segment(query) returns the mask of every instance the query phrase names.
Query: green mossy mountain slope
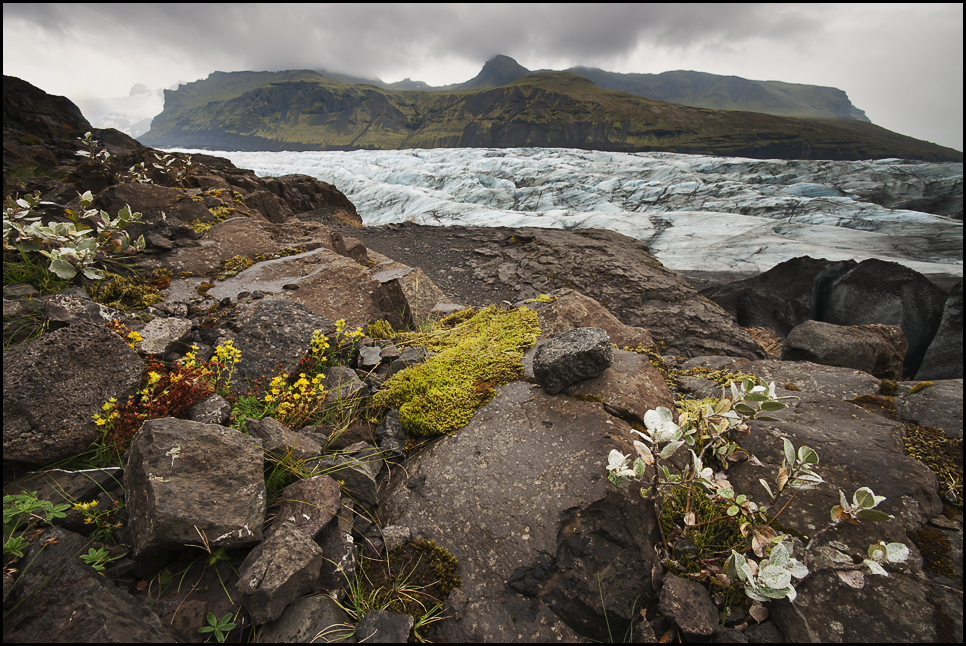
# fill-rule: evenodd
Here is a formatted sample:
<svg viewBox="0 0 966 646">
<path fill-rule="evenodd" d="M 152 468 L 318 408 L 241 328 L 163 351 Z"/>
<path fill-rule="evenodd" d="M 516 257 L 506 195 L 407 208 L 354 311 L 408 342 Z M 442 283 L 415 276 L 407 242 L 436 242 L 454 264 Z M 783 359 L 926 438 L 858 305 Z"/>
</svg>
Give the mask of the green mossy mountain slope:
<svg viewBox="0 0 966 646">
<path fill-rule="evenodd" d="M 306 71 L 216 73 L 205 79 L 166 93 L 165 110 L 154 120 L 151 130 L 140 138 L 145 145 L 219 148 L 239 150 L 331 150 L 465 147 L 563 147 L 617 151 L 653 151 L 795 159 L 860 159 L 897 157 L 938 161 L 962 161 L 962 153 L 891 132 L 874 125 L 852 119 L 814 119 L 783 117 L 751 112 L 695 108 L 649 99 L 623 92 L 603 89 L 584 77 L 566 72 L 540 72 L 495 88 L 443 91 L 386 89 L 367 84 L 350 85 Z"/>
</svg>

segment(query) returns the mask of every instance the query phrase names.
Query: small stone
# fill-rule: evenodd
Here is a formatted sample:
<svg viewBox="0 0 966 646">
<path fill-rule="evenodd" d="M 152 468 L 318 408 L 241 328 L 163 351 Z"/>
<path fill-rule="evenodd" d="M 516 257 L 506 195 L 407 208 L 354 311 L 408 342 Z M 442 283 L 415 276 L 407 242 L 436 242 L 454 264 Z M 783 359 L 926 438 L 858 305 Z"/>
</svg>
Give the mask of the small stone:
<svg viewBox="0 0 966 646">
<path fill-rule="evenodd" d="M 556 394 L 578 381 L 601 376 L 613 361 L 609 335 L 601 328 L 577 328 L 559 335 L 539 347 L 534 356 L 534 375 L 537 381 L 548 394 Z"/>
</svg>

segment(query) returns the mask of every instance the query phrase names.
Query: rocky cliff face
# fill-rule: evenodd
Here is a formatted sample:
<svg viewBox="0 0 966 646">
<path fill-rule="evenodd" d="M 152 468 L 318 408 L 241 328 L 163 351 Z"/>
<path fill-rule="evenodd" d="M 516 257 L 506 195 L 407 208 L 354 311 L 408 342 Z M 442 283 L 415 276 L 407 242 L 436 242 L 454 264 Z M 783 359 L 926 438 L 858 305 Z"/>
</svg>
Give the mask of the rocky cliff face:
<svg viewBox="0 0 966 646">
<path fill-rule="evenodd" d="M 481 80 L 479 90 L 395 91 L 368 85 L 347 85 L 304 70 L 274 73 L 242 73 L 236 78 L 220 73 L 166 94 L 165 108 L 141 140 L 148 145 L 244 150 L 333 150 L 461 147 L 562 147 L 617 151 L 659 151 L 795 159 L 861 159 L 892 157 L 933 160 L 962 160 L 961 153 L 892 133 L 874 125 L 852 120 L 814 120 L 738 111 L 714 111 L 658 101 L 597 86 L 582 75 L 562 72 L 540 72 L 493 88 Z M 486 78 L 503 78 L 495 72 Z"/>
</svg>

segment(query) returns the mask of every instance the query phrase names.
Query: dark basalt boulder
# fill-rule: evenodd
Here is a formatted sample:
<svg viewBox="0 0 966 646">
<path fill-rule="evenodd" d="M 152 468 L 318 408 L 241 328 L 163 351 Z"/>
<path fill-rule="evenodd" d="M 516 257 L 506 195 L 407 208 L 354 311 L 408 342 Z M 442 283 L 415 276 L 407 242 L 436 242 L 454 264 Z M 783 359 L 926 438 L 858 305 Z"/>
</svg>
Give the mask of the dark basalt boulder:
<svg viewBox="0 0 966 646">
<path fill-rule="evenodd" d="M 3 622 L 3 642 L 72 643 L 174 643 L 180 641 L 176 632 L 151 609 L 114 584 L 111 580 L 76 557 L 92 548 L 90 539 L 61 528 L 53 528 L 45 532 L 43 545 L 35 543 L 24 556 L 30 564 L 19 576 L 9 600 L 17 602 L 17 610 L 6 615 Z M 5 585 L 5 606 L 8 599 Z"/>
<path fill-rule="evenodd" d="M 653 515 L 634 487 L 615 489 L 604 476 L 603 464 L 610 449 L 632 454 L 630 425 L 607 414 L 598 403 L 547 395 L 541 388 L 518 381 L 497 389 L 497 395 L 457 434 L 446 436 L 393 472 L 379 506 L 382 523 L 410 528 L 412 536 L 434 540 L 458 558 L 463 586 L 448 602 L 451 617 L 440 624 L 438 639 L 453 642 L 576 641 L 579 635 L 606 639 L 608 621 L 615 634 L 622 634 L 640 609 L 639 600 L 652 593 L 650 575 L 654 561 L 653 543 L 659 540 Z M 605 596 L 606 618 L 600 606 L 601 589 Z"/>
<path fill-rule="evenodd" d="M 774 330 L 781 336 L 787 336 L 792 329 L 812 317 L 811 308 L 814 279 L 830 265 L 830 261 L 803 256 L 786 261 L 759 275 L 743 280 L 702 289 L 700 293 L 725 309 L 743 327 L 757 327 Z"/>
<path fill-rule="evenodd" d="M 871 325 L 859 326 L 841 326 L 812 320 L 803 323 L 792 330 L 785 342 L 782 353 L 782 361 L 809 361 L 824 365 L 858 369 L 882 379 L 902 380 L 902 364 L 907 348 L 905 338 L 898 326 Z"/>
<path fill-rule="evenodd" d="M 923 358 L 922 364 L 915 377 L 918 380 L 963 379 L 963 284 L 960 280 L 948 296 L 939 327 Z"/>
<path fill-rule="evenodd" d="M 96 413 L 103 413 L 101 406 L 113 396 L 122 402 L 140 386 L 143 363 L 136 353 L 118 336 L 100 324 L 82 320 L 70 326 L 50 332 L 31 342 L 15 347 L 3 354 L 3 452 L 5 460 L 16 460 L 38 465 L 46 464 L 81 453 L 102 435 L 92 417 Z"/>
<path fill-rule="evenodd" d="M 923 358 L 939 327 L 945 306 L 946 294 L 922 275 L 897 263 L 869 259 L 860 263 L 853 269 L 831 282 L 827 291 L 827 302 L 814 318 L 839 325 L 858 325 L 877 323 L 900 326 L 909 344 L 904 366 L 907 374 L 916 374 L 923 362 Z"/>
</svg>

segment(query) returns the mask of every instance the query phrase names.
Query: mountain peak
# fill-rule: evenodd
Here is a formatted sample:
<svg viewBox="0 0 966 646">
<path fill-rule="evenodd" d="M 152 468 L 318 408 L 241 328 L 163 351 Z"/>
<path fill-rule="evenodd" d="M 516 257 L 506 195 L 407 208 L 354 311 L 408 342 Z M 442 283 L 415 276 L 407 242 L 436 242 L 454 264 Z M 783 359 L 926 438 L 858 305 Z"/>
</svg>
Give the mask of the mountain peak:
<svg viewBox="0 0 966 646">
<path fill-rule="evenodd" d="M 458 86 L 458 89 L 477 89 L 497 87 L 510 83 L 524 76 L 531 74 L 530 70 L 518 64 L 513 58 L 503 55 L 496 55 L 485 63 L 480 73 L 474 78 Z"/>
</svg>

